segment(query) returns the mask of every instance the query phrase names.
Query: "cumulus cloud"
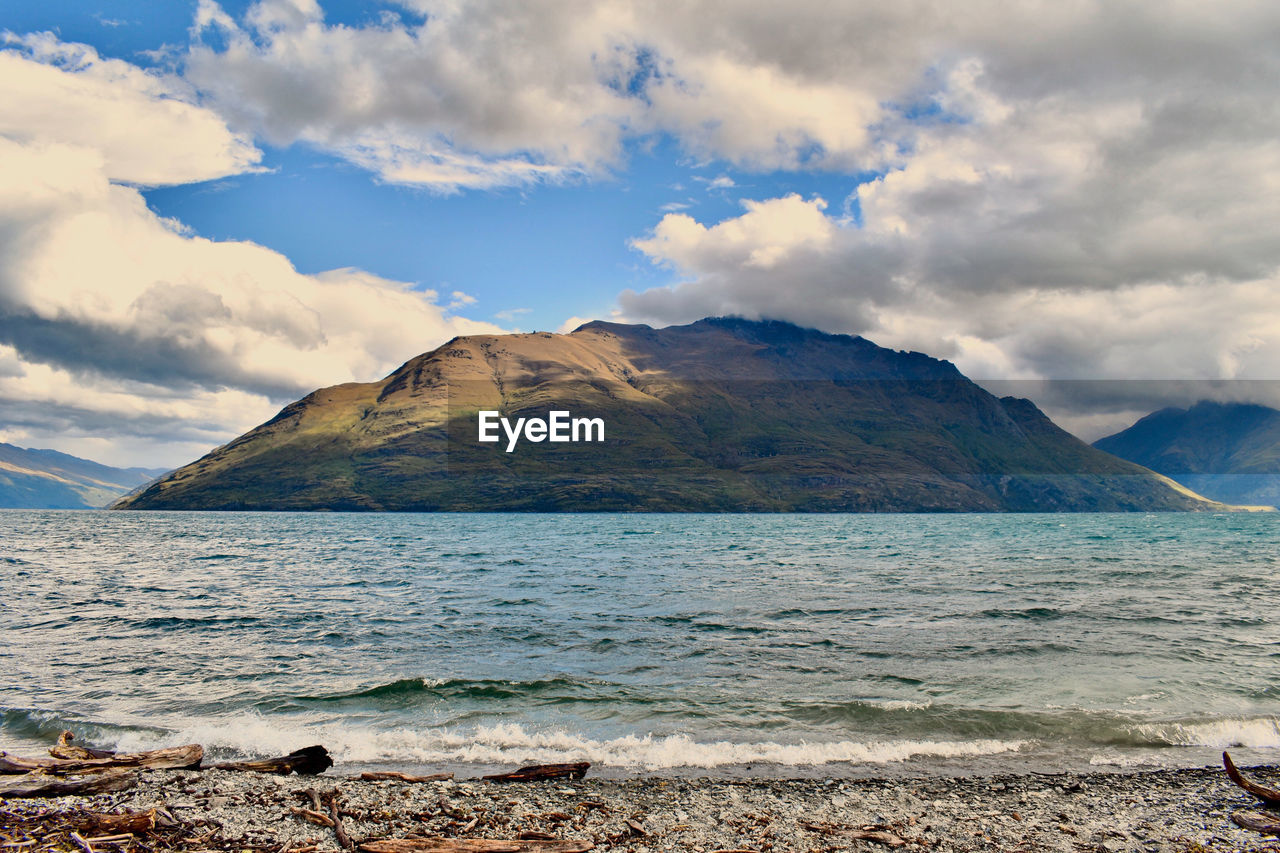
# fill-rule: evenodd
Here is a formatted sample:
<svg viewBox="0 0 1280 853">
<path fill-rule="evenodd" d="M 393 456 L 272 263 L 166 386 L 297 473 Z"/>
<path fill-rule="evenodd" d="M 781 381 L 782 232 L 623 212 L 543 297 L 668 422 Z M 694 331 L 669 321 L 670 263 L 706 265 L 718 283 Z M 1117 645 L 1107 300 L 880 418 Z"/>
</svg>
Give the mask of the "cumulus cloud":
<svg viewBox="0 0 1280 853">
<path fill-rule="evenodd" d="M 330 24 L 311 0 L 261 0 L 239 21 L 205 0 L 196 27 L 210 38 L 187 57 L 186 77 L 238 128 L 281 144 L 302 141 L 330 150 L 390 180 L 445 189 L 523 184 L 619 168 L 633 139 L 668 134 L 694 159 L 750 170 L 822 169 L 851 176 L 847 198 L 786 196 L 748 200 L 741 216 L 702 222 L 674 208 L 632 245 L 679 277 L 673 285 L 619 296 L 626 317 L 649 322 L 682 322 L 713 313 L 779 317 L 952 357 L 973 374 L 1010 377 L 1251 376 L 1269 371 L 1277 337 L 1276 273 L 1280 251 L 1269 226 L 1280 216 L 1280 60 L 1272 47 L 1280 10 L 1250 2 L 1085 4 L 908 2 L 831 4 L 824 0 L 642 3 L 608 0 L 595 3 L 402 0 L 407 16 L 357 28 Z M 728 174 L 712 186 L 733 191 Z"/>
<path fill-rule="evenodd" d="M 920 10 L 887 10 L 868 4 L 835 8 L 820 0 L 804 0 L 785 6 L 754 0 L 724 6 L 691 2 L 653 4 L 608 0 L 586 4 L 564 0 L 528 3 L 404 0 L 409 20 L 394 17 L 361 27 L 328 24 L 322 6 L 310 0 L 260 0 L 238 21 L 212 0 L 201 0 L 194 28 L 199 39 L 186 56 L 185 75 L 235 126 L 280 145 L 302 142 L 333 152 L 392 182 L 427 186 L 442 191 L 516 185 L 598 174 L 622 165 L 628 139 L 670 133 L 695 158 L 720 159 L 748 169 L 824 168 L 853 169 L 886 162 L 896 150 L 881 126 L 899 112 L 892 100 L 914 93 L 935 57 L 923 56 L 933 36 L 907 38 Z M 941 8 L 931 15 L 939 28 L 965 18 Z M 905 38 L 886 50 L 885 32 Z"/>
<path fill-rule="evenodd" d="M 741 215 L 710 223 L 672 212 L 632 245 L 678 278 L 673 284 L 619 297 L 627 317 L 650 322 L 684 322 L 710 313 L 776 317 L 952 358 L 970 375 L 1035 379 L 1273 379 L 1280 352 L 1280 251 L 1271 226 L 1280 214 L 1280 109 L 1275 98 L 1276 58 L 1263 37 L 1280 23 L 1275 11 L 1236 5 L 1214 10 L 1127 5 L 1042 7 L 1043 21 L 1029 19 L 1026 8 L 1009 10 L 1017 24 L 1000 33 L 985 9 L 947 35 L 934 28 L 938 16 L 925 13 L 913 38 L 934 38 L 934 62 L 912 109 L 888 115 L 881 130 L 900 150 L 838 204 L 790 196 L 749 201 Z M 1116 407 L 1115 388 L 1092 395 L 1078 382 L 1070 394 L 1055 392 L 1067 419 L 1097 405 Z M 1156 384 L 1130 393 L 1127 412 L 1150 404 Z"/>
<path fill-rule="evenodd" d="M 150 73 L 120 60 L 103 59 L 89 46 L 61 43 L 48 33 L 23 36 L 4 34 L 0 44 L 9 48 L 0 52 L 0 134 L 17 142 L 38 143 L 53 140 L 93 152 L 102 159 L 102 171 L 110 180 L 148 185 L 178 184 L 206 180 L 246 171 L 259 161 L 261 154 L 244 134 L 232 133 L 217 114 L 198 105 L 194 90 L 178 77 Z"/>
<path fill-rule="evenodd" d="M 10 434 L 94 442 L 94 431 L 114 420 L 119 446 L 149 447 L 150 465 L 182 462 L 193 446 L 224 440 L 265 419 L 283 402 L 324 384 L 375 379 L 410 357 L 456 334 L 499 328 L 446 314 L 473 299 L 457 290 L 443 308 L 436 294 L 352 268 L 301 275 L 283 255 L 253 243 L 208 241 L 150 210 L 138 189 L 120 182 L 168 183 L 220 177 L 254 167 L 257 152 L 204 107 L 177 101 L 170 81 L 114 61 L 103 64 L 87 48 L 56 44 L 41 36 L 0 54 L 1 104 L 14 103 L 23 119 L 0 134 L 0 390 Z M 99 117 L 87 103 L 99 96 L 104 85 L 114 106 Z M 78 111 L 91 119 L 86 125 L 66 120 Z M 14 114 L 2 105 L 0 118 Z"/>
</svg>

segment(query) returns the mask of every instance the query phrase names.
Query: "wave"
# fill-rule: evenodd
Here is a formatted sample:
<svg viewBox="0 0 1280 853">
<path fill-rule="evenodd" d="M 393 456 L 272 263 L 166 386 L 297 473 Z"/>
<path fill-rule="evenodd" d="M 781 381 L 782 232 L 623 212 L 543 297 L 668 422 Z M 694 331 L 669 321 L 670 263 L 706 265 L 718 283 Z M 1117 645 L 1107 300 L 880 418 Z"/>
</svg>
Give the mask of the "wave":
<svg viewBox="0 0 1280 853">
<path fill-rule="evenodd" d="M 1280 717 L 1259 717 L 1193 722 L 1171 722 L 1142 724 L 1134 727 L 1134 733 L 1145 740 L 1146 744 L 1164 746 L 1201 746 L 1222 749 L 1234 747 L 1257 748 L 1280 748 Z"/>
<path fill-rule="evenodd" d="M 247 755 L 283 754 L 304 742 L 324 743 L 340 764 L 396 763 L 400 764 L 493 765 L 587 761 L 601 767 L 653 771 L 680 768 L 715 768 L 733 765 L 768 764 L 787 766 L 814 766 L 838 762 L 880 764 L 926 758 L 956 758 L 985 756 L 1017 751 L 1027 745 L 1028 741 L 988 739 L 970 741 L 920 740 L 853 741 L 780 743 L 771 742 L 698 741 L 686 734 L 627 736 L 603 740 L 564 730 L 533 731 L 514 723 L 477 727 L 472 730 L 377 730 L 353 728 L 340 723 L 290 726 L 277 719 L 251 716 L 198 723 L 162 739 L 163 743 L 200 742 L 213 751 Z M 152 734 L 125 734 L 115 745 L 117 749 L 136 750 L 161 745 Z"/>
<path fill-rule="evenodd" d="M 318 696 L 301 696 L 295 698 L 302 702 L 332 703 L 374 699 L 384 700 L 422 697 L 444 699 L 478 699 L 495 700 L 525 698 L 571 698 L 575 701 L 616 701 L 616 693 L 626 690 L 622 686 L 601 682 L 584 682 L 566 678 L 554 678 L 525 681 L 485 679 L 478 680 L 458 679 L 436 679 L 419 677 L 400 679 L 358 691 Z M 602 688 L 606 688 L 611 695 L 602 695 Z"/>
</svg>

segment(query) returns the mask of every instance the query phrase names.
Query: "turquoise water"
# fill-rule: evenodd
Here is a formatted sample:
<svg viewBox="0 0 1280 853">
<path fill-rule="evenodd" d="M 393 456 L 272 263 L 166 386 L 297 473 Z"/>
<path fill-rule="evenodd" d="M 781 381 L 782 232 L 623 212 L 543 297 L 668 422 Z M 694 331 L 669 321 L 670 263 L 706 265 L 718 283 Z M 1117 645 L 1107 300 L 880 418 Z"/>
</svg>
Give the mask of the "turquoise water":
<svg viewBox="0 0 1280 853">
<path fill-rule="evenodd" d="M 325 743 L 343 766 L 446 767 L 466 772 L 533 761 L 592 760 L 606 775 L 645 772 L 801 775 L 1205 764 L 1229 745 L 1255 761 L 1280 761 L 1280 518 L 1273 515 L 394 515 L 4 511 L 0 521 L 0 748 L 39 750 L 67 727 L 95 745 L 131 749 L 198 741 L 217 755 L 276 755 L 310 743 Z"/>
</svg>

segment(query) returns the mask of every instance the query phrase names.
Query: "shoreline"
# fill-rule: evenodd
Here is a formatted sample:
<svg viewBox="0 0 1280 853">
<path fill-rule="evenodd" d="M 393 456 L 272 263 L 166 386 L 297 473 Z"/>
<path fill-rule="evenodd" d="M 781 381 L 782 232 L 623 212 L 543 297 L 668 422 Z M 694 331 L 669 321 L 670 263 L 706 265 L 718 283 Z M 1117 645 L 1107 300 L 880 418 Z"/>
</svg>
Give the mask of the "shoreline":
<svg viewBox="0 0 1280 853">
<path fill-rule="evenodd" d="M 42 813 L 163 809 L 202 841 L 196 849 L 275 851 L 315 849 L 319 853 L 341 850 L 333 829 L 311 823 L 293 810 L 309 806 L 305 789 L 337 794 L 345 832 L 355 844 L 386 838 L 425 837 L 513 839 L 522 833 L 593 843 L 599 851 L 817 851 L 903 849 L 953 851 L 1001 850 L 1195 852 L 1207 850 L 1280 851 L 1280 841 L 1237 827 L 1230 819 L 1235 811 L 1267 811 L 1252 796 L 1234 785 L 1221 768 L 1047 774 L 1023 773 L 973 777 L 783 779 L 644 777 L 495 784 L 472 779 L 431 782 L 369 781 L 335 775 L 285 777 L 232 771 L 147 771 L 135 788 L 113 794 L 40 800 L 0 800 L 0 823 L 11 836 Z M 1270 784 L 1280 783 L 1280 766 L 1249 768 L 1254 777 Z M 35 845 L 17 848 L 23 853 L 45 849 Z"/>
</svg>

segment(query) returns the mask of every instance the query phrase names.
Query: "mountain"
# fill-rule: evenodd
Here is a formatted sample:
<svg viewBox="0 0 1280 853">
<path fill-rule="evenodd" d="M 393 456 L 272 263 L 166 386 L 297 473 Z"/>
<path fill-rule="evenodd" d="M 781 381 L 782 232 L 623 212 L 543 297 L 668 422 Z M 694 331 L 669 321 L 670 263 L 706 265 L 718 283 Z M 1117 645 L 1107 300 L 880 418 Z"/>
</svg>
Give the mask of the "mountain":
<svg viewBox="0 0 1280 853">
<path fill-rule="evenodd" d="M 1008 511 L 1221 509 L 1144 469 L 1099 451 L 1059 429 L 1028 400 L 995 397 L 961 375 L 954 366 L 919 353 L 888 350 L 859 337 L 825 334 L 784 323 L 720 318 L 667 328 L 592 322 L 567 335 L 543 333 L 460 337 L 409 361 L 382 381 L 324 388 L 286 407 L 275 418 L 116 504 L 127 509 L 262 509 L 528 511 Z M 479 411 L 498 410 L 513 423 L 557 410 L 604 421 L 603 442 L 520 442 L 508 452 L 508 441 L 479 442 Z"/>
<path fill-rule="evenodd" d="M 1280 506 L 1280 411 L 1260 405 L 1202 401 L 1187 409 L 1166 408 L 1146 416 L 1127 429 L 1097 441 L 1095 447 L 1159 472 L 1206 496 L 1234 504 Z"/>
<path fill-rule="evenodd" d="M 104 508 L 128 492 L 163 474 L 167 469 L 115 468 L 51 450 L 25 449 L 0 442 L 0 508 L 62 509 Z"/>
</svg>

